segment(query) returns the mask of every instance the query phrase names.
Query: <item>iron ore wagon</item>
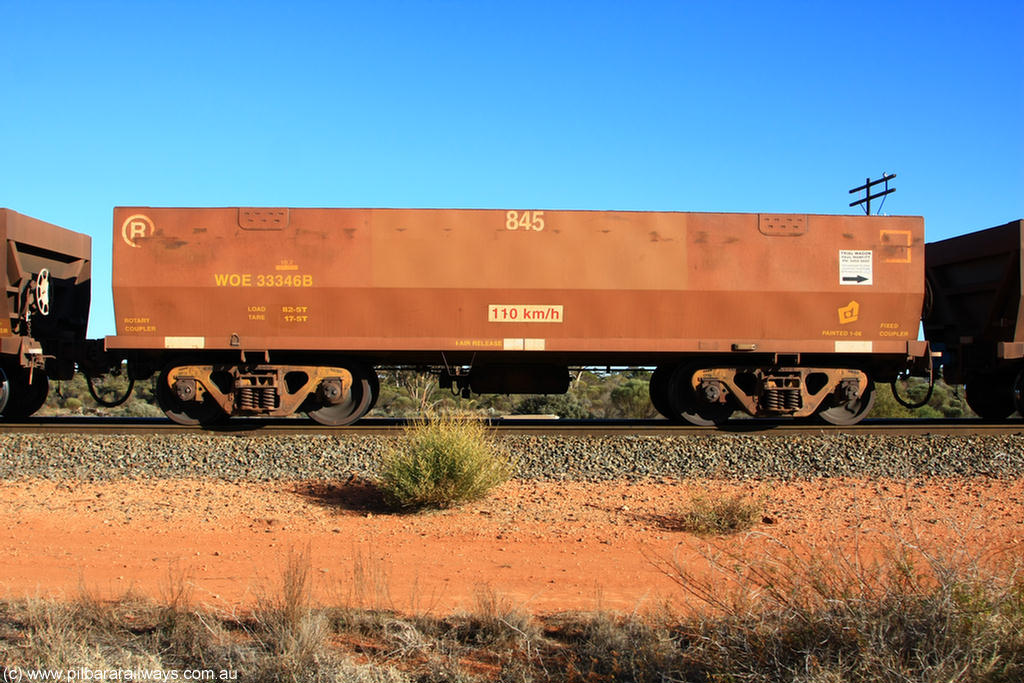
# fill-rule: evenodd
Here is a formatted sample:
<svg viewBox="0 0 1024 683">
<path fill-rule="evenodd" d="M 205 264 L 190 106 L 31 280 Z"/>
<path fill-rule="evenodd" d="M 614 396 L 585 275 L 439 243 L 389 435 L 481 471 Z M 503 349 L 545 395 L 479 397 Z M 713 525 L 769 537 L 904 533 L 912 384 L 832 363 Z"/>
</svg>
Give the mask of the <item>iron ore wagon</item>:
<svg viewBox="0 0 1024 683">
<path fill-rule="evenodd" d="M 664 416 L 700 424 L 718 423 L 737 410 L 756 416 L 817 417 L 834 424 L 854 424 L 871 409 L 875 380 L 888 381 L 907 371 L 924 373 L 930 365 L 928 342 L 916 340 L 925 290 L 924 220 L 912 217 L 589 211 L 121 207 L 114 210 L 113 289 L 117 334 L 104 340 L 109 357 L 126 359 L 134 377 L 158 376 L 158 399 L 169 418 L 185 424 L 210 423 L 231 415 L 286 416 L 301 410 L 326 425 L 346 425 L 368 412 L 379 394 L 375 367 L 405 365 L 430 366 L 445 387 L 466 393 L 559 393 L 567 390 L 570 366 L 652 366 L 651 401 Z"/>
</svg>

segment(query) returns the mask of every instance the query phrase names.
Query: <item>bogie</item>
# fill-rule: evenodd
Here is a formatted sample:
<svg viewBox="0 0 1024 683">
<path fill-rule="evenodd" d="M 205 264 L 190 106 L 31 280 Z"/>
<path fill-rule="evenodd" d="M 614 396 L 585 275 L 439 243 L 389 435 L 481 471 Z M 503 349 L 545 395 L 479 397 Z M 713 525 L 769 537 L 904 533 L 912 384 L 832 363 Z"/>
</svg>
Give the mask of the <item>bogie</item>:
<svg viewBox="0 0 1024 683">
<path fill-rule="evenodd" d="M 867 373 L 856 369 L 805 367 L 731 367 L 725 366 L 703 367 L 691 363 L 677 366 L 659 366 L 652 375 L 650 382 L 651 402 L 659 412 L 669 419 L 704 426 L 719 424 L 729 418 L 734 411 L 740 410 L 753 417 L 800 418 L 816 415 L 826 422 L 837 424 L 854 424 L 867 415 L 874 401 L 874 385 Z"/>
<path fill-rule="evenodd" d="M 248 364 L 191 364 L 178 362 L 168 365 L 157 380 L 157 398 L 161 408 L 170 419 L 181 424 L 207 426 L 232 416 L 286 417 L 300 411 L 306 411 L 312 419 L 322 424 L 336 426 L 350 424 L 370 410 L 379 392 L 379 385 L 374 370 L 354 361 L 346 366 L 324 365 Z"/>
</svg>

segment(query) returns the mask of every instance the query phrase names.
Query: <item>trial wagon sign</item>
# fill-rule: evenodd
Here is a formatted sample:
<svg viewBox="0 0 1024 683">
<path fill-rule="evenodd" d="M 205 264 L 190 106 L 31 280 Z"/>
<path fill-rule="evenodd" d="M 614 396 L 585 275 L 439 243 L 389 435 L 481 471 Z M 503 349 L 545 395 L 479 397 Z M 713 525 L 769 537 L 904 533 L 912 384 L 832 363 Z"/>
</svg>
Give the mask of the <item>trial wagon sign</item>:
<svg viewBox="0 0 1024 683">
<path fill-rule="evenodd" d="M 869 250 L 839 250 L 839 281 L 841 285 L 873 285 L 873 252 Z"/>
</svg>

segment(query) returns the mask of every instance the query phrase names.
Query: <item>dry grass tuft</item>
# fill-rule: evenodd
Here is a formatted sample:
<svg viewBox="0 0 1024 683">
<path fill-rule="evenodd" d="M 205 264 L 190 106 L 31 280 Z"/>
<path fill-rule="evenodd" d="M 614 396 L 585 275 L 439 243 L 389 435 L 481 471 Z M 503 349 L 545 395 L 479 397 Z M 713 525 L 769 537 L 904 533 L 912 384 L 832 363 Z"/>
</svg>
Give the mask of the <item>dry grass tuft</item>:
<svg viewBox="0 0 1024 683">
<path fill-rule="evenodd" d="M 459 641 L 484 645 L 520 647 L 527 651 L 533 649 L 541 631 L 531 615 L 508 596 L 488 585 L 478 585 L 474 592 L 474 607 L 472 611 L 449 620 L 454 629 L 453 634 Z"/>
<path fill-rule="evenodd" d="M 740 493 L 720 497 L 698 496 L 691 499 L 689 507 L 682 512 L 675 526 L 679 530 L 700 535 L 714 535 L 731 534 L 749 530 L 755 526 L 762 517 L 762 502 Z"/>
<path fill-rule="evenodd" d="M 260 645 L 274 657 L 268 665 L 268 673 L 279 680 L 303 680 L 303 672 L 313 670 L 317 667 L 328 633 L 327 622 L 323 615 L 313 610 L 311 568 L 308 549 L 300 552 L 294 550 L 289 553 L 282 573 L 281 590 L 275 597 L 262 598 L 253 616 L 256 626 L 253 632 Z"/>
<path fill-rule="evenodd" d="M 678 627 L 677 638 L 686 651 L 686 668 L 697 677 L 723 674 L 733 680 L 868 681 L 1024 681 L 1024 586 L 1019 558 L 966 551 L 967 544 L 946 543 L 931 551 L 920 537 L 892 537 L 879 553 L 877 543 L 860 547 L 858 534 L 852 539 L 836 539 L 820 546 L 788 545 L 774 540 L 770 550 L 747 553 L 739 546 L 718 544 L 703 551 L 715 573 L 698 576 L 676 561 L 662 567 L 699 606 Z"/>
</svg>

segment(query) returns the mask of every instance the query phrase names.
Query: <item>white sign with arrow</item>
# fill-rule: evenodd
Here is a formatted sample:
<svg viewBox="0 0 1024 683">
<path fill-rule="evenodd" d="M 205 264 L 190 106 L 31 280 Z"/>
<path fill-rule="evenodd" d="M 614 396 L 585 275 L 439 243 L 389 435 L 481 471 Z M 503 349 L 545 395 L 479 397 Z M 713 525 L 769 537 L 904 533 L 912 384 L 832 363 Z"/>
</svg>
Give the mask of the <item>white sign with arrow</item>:
<svg viewBox="0 0 1024 683">
<path fill-rule="evenodd" d="M 873 285 L 873 252 L 869 250 L 839 250 L 839 281 L 841 285 Z"/>
</svg>

